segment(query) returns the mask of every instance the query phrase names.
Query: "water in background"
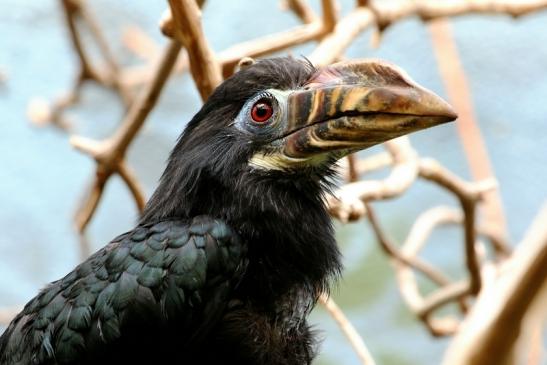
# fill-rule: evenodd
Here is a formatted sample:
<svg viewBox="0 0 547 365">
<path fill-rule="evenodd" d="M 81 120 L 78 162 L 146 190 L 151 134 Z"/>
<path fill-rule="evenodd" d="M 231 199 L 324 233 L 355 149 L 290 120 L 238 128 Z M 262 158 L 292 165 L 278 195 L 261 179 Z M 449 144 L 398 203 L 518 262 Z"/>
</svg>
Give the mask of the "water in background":
<svg viewBox="0 0 547 365">
<path fill-rule="evenodd" d="M 37 95 L 53 99 L 67 89 L 75 76 L 77 60 L 70 46 L 57 1 L 2 0 L 0 7 L 0 67 L 8 77 L 0 92 L 0 307 L 26 303 L 45 284 L 64 275 L 80 261 L 78 239 L 72 224 L 73 213 L 94 172 L 94 163 L 90 158 L 75 151 L 68 144 L 67 135 L 52 128 L 38 129 L 30 126 L 25 115 L 28 100 Z M 476 111 L 499 182 L 513 240 L 518 241 L 546 196 L 547 136 L 547 11 L 515 21 L 501 16 L 467 16 L 453 20 L 457 41 L 472 90 Z M 394 283 L 393 271 L 362 222 L 338 227 L 338 238 L 345 257 L 344 279 L 334 291 L 334 296 L 364 338 L 379 364 L 438 364 L 448 341 L 431 338 L 402 303 Z M 167 154 L 184 125 L 199 108 L 200 100 L 189 75 L 171 79 L 160 102 L 129 152 L 129 161 L 150 196 L 162 171 Z M 203 14 L 206 33 L 214 49 L 220 50 L 237 42 L 284 29 L 299 22 L 292 14 L 277 12 L 277 0 L 224 2 L 209 0 Z M 417 82 L 444 95 L 426 27 L 417 19 L 408 19 L 387 29 L 379 49 L 370 48 L 370 31 L 359 37 L 348 51 L 349 57 L 381 57 L 400 64 Z M 89 0 L 115 47 L 115 53 L 129 63 L 133 58 L 119 41 L 123 26 L 138 24 L 163 46 L 166 42 L 157 29 L 157 22 L 166 5 L 162 2 Z M 136 216 L 134 203 L 120 179 L 115 176 L 109 183 L 98 211 L 88 231 L 94 251 L 120 233 L 133 228 Z M 93 85 L 86 85 L 81 103 L 71 113 L 77 134 L 99 139 L 110 135 L 120 120 L 123 111 L 118 99 L 110 92 Z M 395 239 L 402 239 L 419 212 L 439 203 L 455 205 L 455 199 L 427 183 L 418 183 L 401 199 L 375 204 L 385 227 Z M 454 124 L 446 125 L 411 136 L 412 143 L 421 155 L 434 157 L 460 176 L 470 177 Z M 358 360 L 332 320 L 319 309 L 313 314 L 313 321 L 325 338 L 317 364 L 358 364 Z M 426 257 L 456 276 L 461 275 L 462 253 L 460 232 L 447 229 L 433 235 L 434 244 L 425 251 Z M 309 54 L 314 45 L 306 45 L 293 50 L 293 54 Z M 354 1 L 344 1 L 343 11 L 349 9 Z"/>
</svg>

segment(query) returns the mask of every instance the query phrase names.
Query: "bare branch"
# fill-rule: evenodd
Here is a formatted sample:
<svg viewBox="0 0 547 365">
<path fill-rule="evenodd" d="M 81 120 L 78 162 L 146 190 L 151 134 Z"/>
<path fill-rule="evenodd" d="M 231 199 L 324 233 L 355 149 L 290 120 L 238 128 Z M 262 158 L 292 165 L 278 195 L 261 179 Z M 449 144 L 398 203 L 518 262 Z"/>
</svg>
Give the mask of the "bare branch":
<svg viewBox="0 0 547 365">
<path fill-rule="evenodd" d="M 443 365 L 470 365 L 490 363 L 498 364 L 512 362 L 516 362 L 519 353 L 517 346 L 523 350 L 519 342 L 519 337 L 541 324 L 547 315 L 545 300 L 547 296 L 547 227 L 545 223 L 547 219 L 547 203 L 543 207 L 530 229 L 510 260 L 504 266 L 503 270 L 497 273 L 479 295 L 476 305 L 464 322 L 462 328 L 451 345 L 443 361 Z"/>
<path fill-rule="evenodd" d="M 467 295 L 472 294 L 469 280 L 463 280 L 465 281 L 456 282 L 442 287 L 426 297 L 421 306 L 417 310 L 417 314 L 419 317 L 426 318 L 435 310 L 444 305 L 466 297 Z"/>
<path fill-rule="evenodd" d="M 317 47 L 308 57 L 312 63 L 318 66 L 330 64 L 343 54 L 345 50 L 358 35 L 375 21 L 374 15 L 368 8 L 357 8 L 340 20 L 334 29 L 333 33 L 327 36 L 321 41 Z"/>
<path fill-rule="evenodd" d="M 155 41 L 145 32 L 141 28 L 134 26 L 129 26 L 124 29 L 122 36 L 122 41 L 127 48 L 137 56 L 149 64 L 153 64 L 157 59 L 161 51 Z"/>
<path fill-rule="evenodd" d="M 423 159 L 420 164 L 420 176 L 433 181 L 451 191 L 458 196 L 464 215 L 465 246 L 466 260 L 470 276 L 472 293 L 476 294 L 480 291 L 481 285 L 481 281 L 479 265 L 477 255 L 475 249 L 476 238 L 475 219 L 475 207 L 477 202 L 484 193 L 497 186 L 493 180 L 488 180 L 479 184 L 473 185 L 462 181 L 435 161 L 431 159 Z"/>
<path fill-rule="evenodd" d="M 397 21 L 410 16 L 419 16 L 425 20 L 429 20 L 437 18 L 450 17 L 464 15 L 474 13 L 500 14 L 506 14 L 515 17 L 529 14 L 543 9 L 547 7 L 547 1 L 543 0 L 524 0 L 520 1 L 510 0 L 445 0 L 441 1 L 435 0 L 418 0 L 414 1 L 374 1 L 373 4 L 375 11 L 378 15 L 378 23 L 382 29 Z"/>
<path fill-rule="evenodd" d="M 190 67 L 194 81 L 198 89 L 203 100 L 205 100 L 220 83 L 222 81 L 222 77 L 219 64 L 203 33 L 201 25 L 201 11 L 194 0 L 169 0 L 169 2 L 175 25 L 175 37 L 187 50 L 189 55 Z"/>
<path fill-rule="evenodd" d="M 406 191 L 416 179 L 418 172 L 418 159 L 416 154 L 406 137 L 401 137 L 383 144 L 389 151 L 394 161 L 394 166 L 388 178 L 381 181 L 361 181 L 344 185 L 335 192 L 334 196 L 329 196 L 327 199 L 329 210 L 332 216 L 337 218 L 343 222 L 359 219 L 367 213 L 362 201 L 389 199 L 399 195 Z"/>
<path fill-rule="evenodd" d="M 96 209 L 107 180 L 113 173 L 118 172 L 123 161 L 127 148 L 145 121 L 160 95 L 161 91 L 171 72 L 178 56 L 181 46 L 177 41 L 171 41 L 166 49 L 161 62 L 154 73 L 154 77 L 150 82 L 140 93 L 137 99 L 130 109 L 121 125 L 111 138 L 103 142 L 97 142 L 79 137 L 71 137 L 71 143 L 78 149 L 92 156 L 97 162 L 96 178 L 91 191 L 87 196 L 76 214 L 76 223 L 80 233 L 84 230 Z M 140 189 L 127 170 L 122 168 L 122 177 L 132 192 L 140 208 L 144 207 L 144 199 Z"/>
<path fill-rule="evenodd" d="M 294 12 L 305 24 L 309 24 L 318 21 L 318 17 L 313 10 L 307 3 L 305 0 L 286 0 L 282 6 L 287 8 Z"/>
<path fill-rule="evenodd" d="M 488 155 L 484 141 L 477 123 L 470 91 L 466 76 L 460 61 L 459 53 L 453 38 L 449 23 L 444 19 L 430 23 L 430 28 L 434 49 L 439 67 L 449 98 L 459 115 L 456 125 L 472 174 L 475 180 L 489 179 L 495 176 Z M 485 221 L 495 229 L 500 237 L 507 237 L 506 222 L 499 192 L 495 188 L 484 195 L 484 205 Z"/>
<path fill-rule="evenodd" d="M 85 197 L 76 212 L 74 220 L 75 220 L 76 227 L 81 234 L 85 230 L 97 208 L 103 193 L 104 188 L 106 180 L 98 173 Z"/>
<path fill-rule="evenodd" d="M 298 26 L 289 30 L 266 36 L 253 40 L 237 44 L 219 53 L 218 57 L 223 66 L 223 75 L 227 76 L 233 73 L 235 67 L 241 58 L 246 57 L 259 57 L 319 38 L 323 33 L 323 27 L 320 21 L 309 24 Z"/>
<path fill-rule="evenodd" d="M 370 204 L 366 203 L 365 204 L 367 211 L 367 216 L 375 234 L 380 246 L 389 257 L 404 265 L 415 269 L 423 273 L 427 277 L 437 284 L 440 285 L 445 285 L 450 283 L 450 281 L 444 274 L 433 267 L 428 263 L 415 255 L 415 253 L 407 254 L 399 250 L 396 245 L 389 240 L 381 228 L 377 218 Z"/>
<path fill-rule="evenodd" d="M 322 20 L 323 30 L 324 34 L 330 33 L 334 30 L 337 23 L 337 11 L 336 6 L 334 0 L 321 0 L 322 7 L 323 11 L 322 16 Z"/>
<path fill-rule="evenodd" d="M 367 348 L 362 338 L 358 333 L 339 307 L 330 297 L 323 293 L 319 298 L 320 304 L 321 302 L 332 317 L 333 317 L 357 354 L 362 364 L 367 365 L 375 365 L 375 362 Z"/>
<path fill-rule="evenodd" d="M 122 178 L 128 187 L 136 203 L 138 211 L 142 212 L 145 206 L 146 202 L 145 196 L 143 190 L 134 174 L 124 161 L 119 163 L 117 172 Z"/>
</svg>

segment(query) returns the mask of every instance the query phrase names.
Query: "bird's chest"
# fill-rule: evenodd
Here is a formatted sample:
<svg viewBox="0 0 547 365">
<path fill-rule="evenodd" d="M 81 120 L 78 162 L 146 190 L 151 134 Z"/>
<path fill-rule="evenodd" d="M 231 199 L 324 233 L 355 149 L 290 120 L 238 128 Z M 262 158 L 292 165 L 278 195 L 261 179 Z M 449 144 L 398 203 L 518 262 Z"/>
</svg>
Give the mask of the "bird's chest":
<svg viewBox="0 0 547 365">
<path fill-rule="evenodd" d="M 239 303 L 229 308 L 209 340 L 215 344 L 215 351 L 210 353 L 208 363 L 220 363 L 228 360 L 243 364 L 307 364 L 311 362 L 313 350 L 313 341 L 303 313 L 298 313 L 298 309 L 293 308 L 289 311 L 280 311 L 273 313 L 248 305 Z"/>
</svg>

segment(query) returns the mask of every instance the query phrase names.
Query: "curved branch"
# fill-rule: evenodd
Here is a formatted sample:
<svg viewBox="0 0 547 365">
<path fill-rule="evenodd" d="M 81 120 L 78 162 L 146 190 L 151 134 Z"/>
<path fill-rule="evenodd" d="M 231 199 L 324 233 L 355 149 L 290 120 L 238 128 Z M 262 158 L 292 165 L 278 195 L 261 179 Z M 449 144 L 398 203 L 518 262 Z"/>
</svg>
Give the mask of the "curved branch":
<svg viewBox="0 0 547 365">
<path fill-rule="evenodd" d="M 522 345 L 517 341 L 520 335 L 541 324 L 547 314 L 545 303 L 547 296 L 547 227 L 545 223 L 547 219 L 547 204 L 544 205 L 524 238 L 511 258 L 504 267 L 483 290 L 477 299 L 477 303 L 449 348 L 443 361 L 443 365 L 476 365 L 490 363 L 500 364 L 515 361 L 519 350 L 522 351 Z"/>
<path fill-rule="evenodd" d="M 80 232 L 84 231 L 96 209 L 103 192 L 104 185 L 112 174 L 119 171 L 120 164 L 124 164 L 124 157 L 128 147 L 142 126 L 157 101 L 162 90 L 176 62 L 181 46 L 177 41 L 171 41 L 155 71 L 154 76 L 148 85 L 139 94 L 136 101 L 131 106 L 121 125 L 112 137 L 103 142 L 99 142 L 76 136 L 71 137 L 71 144 L 76 148 L 92 156 L 97 162 L 96 178 L 91 191 L 87 196 L 76 214 L 76 224 Z M 131 178 L 124 179 L 131 175 L 124 169 L 122 176 L 131 190 L 139 207 L 144 207 L 144 199 L 140 190 Z"/>
<path fill-rule="evenodd" d="M 325 308 L 337 323 L 355 351 L 360 360 L 363 365 L 375 365 L 375 361 L 368 350 L 362 338 L 358 333 L 339 307 L 329 296 L 323 293 L 319 298 L 319 301 Z"/>
<path fill-rule="evenodd" d="M 335 192 L 334 196 L 327 196 L 327 202 L 329 211 L 332 216 L 344 222 L 356 220 L 364 216 L 367 213 L 363 201 L 391 199 L 398 196 L 408 189 L 416 179 L 418 172 L 418 161 L 417 154 L 411 146 L 407 137 L 401 137 L 385 143 L 384 144 L 394 161 L 394 166 L 390 174 L 386 179 L 379 181 L 360 181 L 344 185 Z"/>
<path fill-rule="evenodd" d="M 142 212 L 145 206 L 146 202 L 145 195 L 143 190 L 133 172 L 126 163 L 122 161 L 118 166 L 117 172 L 121 177 L 128 187 L 136 203 L 138 211 Z"/>
<path fill-rule="evenodd" d="M 169 0 L 170 7 L 175 26 L 175 31 L 174 36 L 188 50 L 190 68 L 194 81 L 203 100 L 206 100 L 213 91 L 222 81 L 222 76 L 220 66 L 207 40 L 204 35 L 201 25 L 201 12 L 197 4 L 194 0 Z"/>
</svg>

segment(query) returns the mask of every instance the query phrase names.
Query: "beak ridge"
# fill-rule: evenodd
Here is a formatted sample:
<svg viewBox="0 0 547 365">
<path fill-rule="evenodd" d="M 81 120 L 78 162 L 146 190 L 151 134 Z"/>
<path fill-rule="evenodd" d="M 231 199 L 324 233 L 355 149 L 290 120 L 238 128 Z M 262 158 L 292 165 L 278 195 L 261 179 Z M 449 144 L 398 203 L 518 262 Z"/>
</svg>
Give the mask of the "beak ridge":
<svg viewBox="0 0 547 365">
<path fill-rule="evenodd" d="M 415 83 L 401 69 L 382 61 L 354 61 L 335 64 L 319 70 L 303 89 L 290 94 L 288 101 L 288 121 L 284 154 L 292 158 L 303 158 L 329 151 L 339 151 L 338 155 L 342 155 L 358 149 L 363 149 L 399 136 L 454 120 L 458 117 L 451 106 L 437 95 Z"/>
</svg>

